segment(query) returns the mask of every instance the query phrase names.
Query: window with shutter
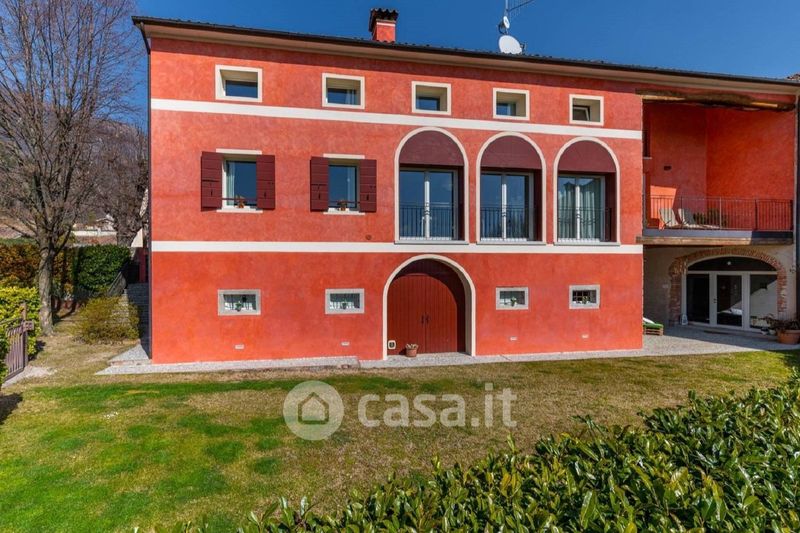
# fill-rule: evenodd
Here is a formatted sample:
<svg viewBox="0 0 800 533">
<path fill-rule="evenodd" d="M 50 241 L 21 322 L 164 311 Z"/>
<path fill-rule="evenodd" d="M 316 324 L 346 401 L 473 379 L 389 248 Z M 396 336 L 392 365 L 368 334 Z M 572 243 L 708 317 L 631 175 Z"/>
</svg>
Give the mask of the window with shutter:
<svg viewBox="0 0 800 533">
<path fill-rule="evenodd" d="M 201 209 L 206 210 L 215 210 L 222 208 L 223 186 L 222 176 L 223 170 L 223 155 L 213 152 L 203 152 L 201 158 Z"/>
</svg>

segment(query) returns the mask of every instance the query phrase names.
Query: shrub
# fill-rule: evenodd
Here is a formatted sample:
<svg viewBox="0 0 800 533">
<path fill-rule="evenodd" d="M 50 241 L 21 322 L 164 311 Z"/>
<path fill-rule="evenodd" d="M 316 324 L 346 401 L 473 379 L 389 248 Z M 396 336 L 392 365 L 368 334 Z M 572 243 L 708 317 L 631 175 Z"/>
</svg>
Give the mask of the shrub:
<svg viewBox="0 0 800 533">
<path fill-rule="evenodd" d="M 788 384 L 771 390 L 751 390 L 746 396 L 699 399 L 691 394 L 688 406 L 656 410 L 644 420 L 644 428 L 604 428 L 585 418 L 586 437 L 556 436 L 539 441 L 529 455 L 513 449 L 503 454 L 492 453 L 473 466 L 444 468 L 438 460 L 428 481 L 392 478 L 365 496 L 353 495 L 339 514 L 324 516 L 313 513 L 304 499 L 294 508 L 283 500 L 259 515 L 252 514 L 243 531 L 585 531 L 800 531 L 800 379 L 796 374 Z M 186 523 L 172 530 L 211 532 L 211 528 Z"/>
<path fill-rule="evenodd" d="M 130 258 L 130 250 L 126 247 L 114 245 L 100 245 L 77 248 L 74 267 L 74 283 L 94 295 L 103 294 L 110 286 L 123 266 Z"/>
<path fill-rule="evenodd" d="M 0 287 L 0 384 L 5 376 L 5 360 L 8 348 L 6 331 L 9 326 L 16 325 L 21 316 L 20 310 L 24 302 L 28 304 L 28 319 L 34 321 L 34 330 L 28 333 L 28 355 L 35 354 L 37 338 L 41 332 L 38 315 L 39 307 L 38 293 L 34 288 Z"/>
<path fill-rule="evenodd" d="M 36 278 L 39 258 L 36 245 L 29 242 L 6 242 L 0 243 L 0 286 L 17 287 L 36 287 Z M 74 266 L 74 249 L 68 247 L 58 255 L 55 261 L 53 277 L 53 296 L 63 297 L 72 294 L 72 286 Z"/>
<path fill-rule="evenodd" d="M 76 337 L 88 343 L 105 343 L 120 342 L 125 340 L 138 338 L 138 313 L 135 306 L 126 302 L 123 298 L 115 297 L 100 297 L 89 300 L 76 319 Z"/>
</svg>

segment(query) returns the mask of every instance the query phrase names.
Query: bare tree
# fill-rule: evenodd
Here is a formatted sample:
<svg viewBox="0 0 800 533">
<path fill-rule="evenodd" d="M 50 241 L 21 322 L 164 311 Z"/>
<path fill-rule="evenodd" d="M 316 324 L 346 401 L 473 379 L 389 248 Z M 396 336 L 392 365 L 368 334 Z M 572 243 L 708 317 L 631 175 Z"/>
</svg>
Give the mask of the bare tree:
<svg viewBox="0 0 800 533">
<path fill-rule="evenodd" d="M 95 186 L 93 206 L 112 217 L 117 236 L 117 244 L 128 247 L 139 230 L 143 228 L 146 218 L 146 195 L 148 184 L 147 134 L 142 129 L 133 125 L 115 122 L 103 124 L 100 135 L 102 146 L 100 155 L 96 159 Z"/>
<path fill-rule="evenodd" d="M 134 35 L 128 18 L 133 6 L 130 0 L 0 0 L 0 141 L 4 157 L 0 158 L 0 194 L 4 199 L 5 215 L 35 240 L 39 250 L 37 281 L 41 306 L 40 319 L 45 333 L 52 332 L 51 286 L 54 258 L 67 244 L 71 229 L 92 189 L 92 162 L 99 150 L 96 133 L 98 123 L 130 113 L 127 102 L 133 86 L 131 74 L 135 55 Z"/>
</svg>

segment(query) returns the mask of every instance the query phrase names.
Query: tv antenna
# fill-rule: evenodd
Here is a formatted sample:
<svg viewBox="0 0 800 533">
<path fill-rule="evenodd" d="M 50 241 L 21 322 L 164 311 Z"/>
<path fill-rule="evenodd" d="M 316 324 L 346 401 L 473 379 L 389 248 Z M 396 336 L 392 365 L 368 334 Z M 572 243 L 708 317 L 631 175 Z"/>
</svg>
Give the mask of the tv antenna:
<svg viewBox="0 0 800 533">
<path fill-rule="evenodd" d="M 503 16 L 498 26 L 501 36 L 498 43 L 499 48 L 502 53 L 514 55 L 521 54 L 524 50 L 524 46 L 516 38 L 509 34 L 509 30 L 511 25 L 510 20 L 515 15 L 524 7 L 535 0 L 505 0 L 505 6 Z"/>
</svg>

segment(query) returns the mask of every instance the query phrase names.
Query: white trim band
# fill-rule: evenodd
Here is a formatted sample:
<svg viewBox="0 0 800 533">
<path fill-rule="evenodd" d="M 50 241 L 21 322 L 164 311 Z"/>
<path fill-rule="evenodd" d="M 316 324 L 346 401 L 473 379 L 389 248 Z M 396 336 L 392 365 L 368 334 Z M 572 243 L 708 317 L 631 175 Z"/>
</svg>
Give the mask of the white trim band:
<svg viewBox="0 0 800 533">
<path fill-rule="evenodd" d="M 151 110 L 163 111 L 225 114 L 276 118 L 333 121 L 423 127 L 432 127 L 545 134 L 549 135 L 584 136 L 637 140 L 642 140 L 642 132 L 638 130 L 610 129 L 611 128 L 521 123 L 499 120 L 488 120 L 466 119 L 436 116 L 410 115 L 345 111 L 329 109 L 317 109 L 294 107 L 284 107 L 213 102 L 164 99 L 151 99 Z"/>
<path fill-rule="evenodd" d="M 436 243 L 427 244 L 344 242 L 289 242 L 255 241 L 153 241 L 151 245 L 152 252 L 195 252 L 228 253 L 234 252 L 249 253 L 390 253 L 401 254 L 405 253 L 426 254 L 434 253 L 509 254 L 541 254 L 640 255 L 644 252 L 642 245 L 564 246 L 535 244 L 530 246 L 514 245 L 495 245 L 483 243 L 458 244 Z"/>
</svg>

